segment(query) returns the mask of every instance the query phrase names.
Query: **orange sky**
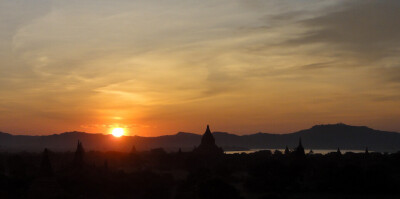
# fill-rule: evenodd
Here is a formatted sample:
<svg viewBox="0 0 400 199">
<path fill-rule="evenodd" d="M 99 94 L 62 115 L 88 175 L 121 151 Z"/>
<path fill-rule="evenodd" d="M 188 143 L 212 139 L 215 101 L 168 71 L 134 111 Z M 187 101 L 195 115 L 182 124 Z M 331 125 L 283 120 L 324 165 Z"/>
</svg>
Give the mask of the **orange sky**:
<svg viewBox="0 0 400 199">
<path fill-rule="evenodd" d="M 175 0 L 158 2 L 146 1 L 104 0 L 72 1 L 36 0 L 0 1 L 0 131 L 16 134 L 44 135 L 76 130 L 94 133 L 109 133 L 112 127 L 125 127 L 129 135 L 154 136 L 175 133 L 179 131 L 203 133 L 206 124 L 210 124 L 213 131 L 225 131 L 240 134 L 261 132 L 286 133 L 310 127 L 316 124 L 341 122 L 353 125 L 364 125 L 383 130 L 400 131 L 400 20 L 400 2 L 395 0 L 383 1 L 358 0 L 350 1 L 285 0 L 261 1 L 227 0 L 215 1 Z"/>
</svg>

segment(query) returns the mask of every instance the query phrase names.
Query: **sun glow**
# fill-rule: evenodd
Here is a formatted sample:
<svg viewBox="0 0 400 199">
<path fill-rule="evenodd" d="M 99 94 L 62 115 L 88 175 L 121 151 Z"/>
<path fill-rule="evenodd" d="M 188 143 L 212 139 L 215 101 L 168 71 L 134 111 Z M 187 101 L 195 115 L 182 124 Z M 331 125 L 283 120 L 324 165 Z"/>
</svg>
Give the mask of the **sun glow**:
<svg viewBox="0 0 400 199">
<path fill-rule="evenodd" d="M 114 128 L 112 131 L 112 135 L 116 137 L 121 137 L 123 134 L 124 136 L 125 130 L 122 128 Z"/>
</svg>

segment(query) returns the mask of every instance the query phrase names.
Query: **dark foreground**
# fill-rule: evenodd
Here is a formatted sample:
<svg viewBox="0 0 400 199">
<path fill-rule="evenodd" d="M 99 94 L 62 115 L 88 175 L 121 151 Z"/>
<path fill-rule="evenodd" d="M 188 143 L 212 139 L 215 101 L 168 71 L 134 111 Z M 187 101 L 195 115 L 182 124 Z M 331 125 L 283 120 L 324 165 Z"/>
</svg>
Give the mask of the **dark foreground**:
<svg viewBox="0 0 400 199">
<path fill-rule="evenodd" d="M 296 151 L 285 154 L 278 152 L 262 151 L 251 154 L 200 154 L 189 152 L 167 153 L 161 149 L 157 149 L 147 152 L 138 152 L 134 150 L 130 153 L 108 152 L 84 152 L 82 146 L 78 146 L 77 153 L 53 153 L 47 150 L 41 154 L 27 153 L 10 154 L 6 153 L 0 154 L 0 198 L 150 198 L 154 199 L 171 198 L 192 198 L 217 199 L 254 198 L 258 199 L 279 198 L 400 198 L 400 153 L 391 154 L 369 153 L 331 153 L 326 155 L 297 153 Z"/>
</svg>

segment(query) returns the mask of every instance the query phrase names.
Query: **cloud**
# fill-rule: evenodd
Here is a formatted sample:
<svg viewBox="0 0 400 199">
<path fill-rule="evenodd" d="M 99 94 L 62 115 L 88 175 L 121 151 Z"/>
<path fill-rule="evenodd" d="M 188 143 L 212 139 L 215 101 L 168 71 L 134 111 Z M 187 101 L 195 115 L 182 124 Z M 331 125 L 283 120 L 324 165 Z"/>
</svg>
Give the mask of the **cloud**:
<svg viewBox="0 0 400 199">
<path fill-rule="evenodd" d="M 306 27 L 308 31 L 297 38 L 288 41 L 288 45 L 309 45 L 315 43 L 321 43 L 326 44 L 327 48 L 332 48 L 336 54 L 347 54 L 350 56 L 356 56 L 363 61 L 373 61 L 387 57 L 395 56 L 399 53 L 400 35 L 400 20 L 396 20 L 400 18 L 400 2 L 395 0 L 382 1 L 364 0 L 348 1 L 342 4 L 333 6 L 325 11 L 327 13 L 317 17 L 301 21 L 300 24 Z"/>
<path fill-rule="evenodd" d="M 7 124 L 8 118 L 35 118 L 36 127 L 53 119 L 59 122 L 51 129 L 60 129 L 71 126 L 79 127 L 85 124 L 99 124 L 112 125 L 117 121 L 109 118 L 123 118 L 117 122 L 142 124 L 137 126 L 158 126 L 167 130 L 192 130 L 197 121 L 210 120 L 218 121 L 224 124 L 225 130 L 236 129 L 232 124 L 240 124 L 242 129 L 260 131 L 271 125 L 278 126 L 288 121 L 298 124 L 320 117 L 330 121 L 342 115 L 348 119 L 374 109 L 375 99 L 386 96 L 397 96 L 396 86 L 388 83 L 400 78 L 398 68 L 400 61 L 395 55 L 399 40 L 398 14 L 396 10 L 399 4 L 394 1 L 387 1 L 389 5 L 375 1 L 287 0 L 262 1 L 226 0 L 218 1 L 176 0 L 157 2 L 152 1 L 104 0 L 72 1 L 40 0 L 33 4 L 29 1 L 0 2 L 0 44 L 8 44 L 0 46 L 0 109 L 10 115 L 0 117 L 3 124 Z M 91 131 L 96 131 L 96 127 L 90 126 Z M 387 101 L 397 99 L 387 97 Z M 348 103 L 357 104 L 350 107 Z"/>
</svg>

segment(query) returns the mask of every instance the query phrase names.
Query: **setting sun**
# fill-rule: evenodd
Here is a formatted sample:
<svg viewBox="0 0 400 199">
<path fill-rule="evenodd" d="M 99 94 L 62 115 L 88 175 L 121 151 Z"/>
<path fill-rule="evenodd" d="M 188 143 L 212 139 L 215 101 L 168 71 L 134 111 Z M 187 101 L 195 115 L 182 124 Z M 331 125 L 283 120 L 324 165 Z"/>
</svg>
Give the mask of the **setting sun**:
<svg viewBox="0 0 400 199">
<path fill-rule="evenodd" d="M 114 128 L 112 131 L 112 135 L 116 137 L 122 137 L 120 136 L 124 135 L 125 132 L 123 128 Z"/>
</svg>

